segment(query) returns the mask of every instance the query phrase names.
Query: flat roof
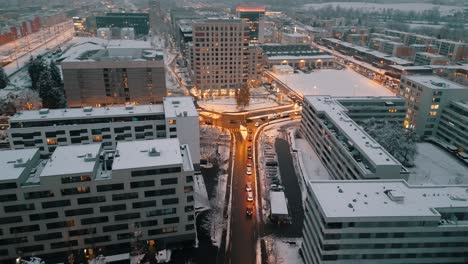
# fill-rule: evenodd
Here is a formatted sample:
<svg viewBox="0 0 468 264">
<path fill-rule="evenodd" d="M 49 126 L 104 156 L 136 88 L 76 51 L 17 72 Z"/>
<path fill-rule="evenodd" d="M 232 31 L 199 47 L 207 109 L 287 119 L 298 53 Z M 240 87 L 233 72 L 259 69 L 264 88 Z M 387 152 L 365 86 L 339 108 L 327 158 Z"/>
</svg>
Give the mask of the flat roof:
<svg viewBox="0 0 468 264">
<path fill-rule="evenodd" d="M 416 83 L 417 83 L 423 86 L 427 87 L 431 89 L 467 89 L 468 87 L 462 85 L 434 75 L 411 75 L 409 76 L 405 76 L 403 77 L 410 81 Z"/>
<path fill-rule="evenodd" d="M 287 203 L 286 200 L 284 192 L 278 191 L 270 191 L 270 198 L 271 214 L 274 215 L 288 215 Z"/>
<path fill-rule="evenodd" d="M 178 97 L 165 97 L 163 101 L 164 109 L 166 118 L 176 117 L 180 116 L 184 116 L 186 112 L 186 116 L 194 117 L 198 117 L 198 113 L 195 107 L 195 105 L 192 97 L 186 96 L 182 96 Z"/>
<path fill-rule="evenodd" d="M 305 59 L 303 60 L 310 59 L 334 59 L 334 56 L 330 55 L 300 55 L 294 56 L 290 55 L 286 56 L 280 55 L 281 56 L 270 55 L 272 56 L 268 56 L 268 60 L 290 60 Z"/>
<path fill-rule="evenodd" d="M 20 164 L 28 163 L 36 154 L 39 150 L 38 148 L 32 148 L 28 149 L 8 150 L 0 150 L 0 171 L 1 169 L 0 177 L 0 181 L 7 180 L 14 180 L 18 179 L 25 170 L 25 166 L 17 166 Z"/>
<path fill-rule="evenodd" d="M 363 128 L 355 123 L 347 114 L 347 109 L 339 103 L 336 99 L 329 96 L 305 96 L 305 100 L 319 112 L 323 112 L 333 124 L 333 125 L 337 127 L 340 133 L 344 134 L 348 140 L 352 141 L 354 147 L 359 150 L 360 153 L 375 166 L 384 165 L 401 165 L 398 161 L 381 146 L 377 141 L 367 134 Z"/>
<path fill-rule="evenodd" d="M 187 155 L 182 156 L 181 145 L 177 138 L 170 138 L 168 139 L 159 139 L 139 141 L 119 142 L 117 144 L 116 151 L 118 151 L 119 156 L 114 158 L 112 169 L 113 171 L 118 170 L 141 168 L 158 167 L 176 165 L 184 166 L 184 159 L 188 159 Z"/>
<path fill-rule="evenodd" d="M 390 65 L 390 67 L 395 69 L 403 71 L 410 70 L 432 70 L 432 68 L 428 66 L 425 65 L 421 66 L 412 66 L 394 65 Z"/>
<path fill-rule="evenodd" d="M 284 74 L 282 75 L 269 72 L 270 73 L 291 89 L 302 95 L 320 95 L 343 96 L 395 96 L 391 91 L 377 83 L 357 73 L 350 69 L 337 70 L 331 69 L 319 69 L 307 74 L 301 72 L 293 74 Z"/>
<path fill-rule="evenodd" d="M 446 56 L 438 54 L 435 54 L 427 52 L 418 52 L 415 54 L 425 56 L 433 58 L 445 58 L 449 59 Z"/>
<path fill-rule="evenodd" d="M 345 180 L 343 181 L 310 181 L 308 184 L 325 216 L 331 218 L 351 218 L 374 217 L 381 217 L 381 221 L 392 221 L 394 217 L 427 217 L 436 219 L 440 218 L 440 214 L 436 210 L 440 208 L 460 207 L 464 208 L 468 207 L 468 195 L 467 191 L 468 186 L 443 185 L 437 186 L 415 186 L 409 185 L 405 180 L 368 180 L 364 181 L 354 180 Z M 401 199 L 401 201 L 392 200 L 385 192 L 391 191 L 392 195 L 397 199 Z"/>
<path fill-rule="evenodd" d="M 40 110 L 20 111 L 10 118 L 9 122 L 22 122 L 44 120 L 59 120 L 98 118 L 128 116 L 148 115 L 155 114 L 164 114 L 164 108 L 162 104 L 157 104 L 153 105 L 138 105 L 120 106 L 98 107 L 69 108 L 61 109 L 46 109 L 47 111 Z"/>
<path fill-rule="evenodd" d="M 76 145 L 62 146 L 58 146 L 49 158 L 40 175 L 40 177 L 74 174 L 86 174 L 91 175 L 94 171 L 95 164 L 99 161 L 99 152 L 101 148 L 101 144 Z"/>
</svg>

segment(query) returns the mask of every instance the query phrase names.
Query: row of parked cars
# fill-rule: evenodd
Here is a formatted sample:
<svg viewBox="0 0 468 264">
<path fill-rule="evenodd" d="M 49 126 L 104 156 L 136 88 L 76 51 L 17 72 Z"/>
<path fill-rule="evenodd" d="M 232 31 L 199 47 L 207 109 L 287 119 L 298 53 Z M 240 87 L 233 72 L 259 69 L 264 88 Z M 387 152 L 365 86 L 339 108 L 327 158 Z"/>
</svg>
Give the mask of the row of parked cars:
<svg viewBox="0 0 468 264">
<path fill-rule="evenodd" d="M 452 153 L 457 157 L 462 160 L 465 164 L 468 164 L 468 153 L 460 150 L 458 147 L 451 145 L 447 145 L 445 146 L 448 151 Z"/>
</svg>

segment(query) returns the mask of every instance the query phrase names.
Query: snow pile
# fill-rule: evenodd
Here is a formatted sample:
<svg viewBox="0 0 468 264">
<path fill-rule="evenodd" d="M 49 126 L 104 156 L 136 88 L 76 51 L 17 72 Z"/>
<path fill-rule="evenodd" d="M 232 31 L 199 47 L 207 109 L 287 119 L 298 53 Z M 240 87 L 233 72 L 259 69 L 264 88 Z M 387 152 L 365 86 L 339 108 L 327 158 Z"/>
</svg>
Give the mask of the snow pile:
<svg viewBox="0 0 468 264">
<path fill-rule="evenodd" d="M 408 181 L 410 184 L 417 185 L 432 185 L 461 184 L 468 184 L 468 168 L 459 160 L 449 152 L 441 148 L 430 143 L 417 143 L 417 153 L 415 159 L 415 167 L 410 168 L 410 175 Z"/>
<path fill-rule="evenodd" d="M 273 236 L 269 236 L 264 238 L 267 243 L 268 263 L 283 264 L 300 264 L 304 263 L 299 253 L 299 250 L 302 243 L 302 238 L 278 238 Z"/>
</svg>

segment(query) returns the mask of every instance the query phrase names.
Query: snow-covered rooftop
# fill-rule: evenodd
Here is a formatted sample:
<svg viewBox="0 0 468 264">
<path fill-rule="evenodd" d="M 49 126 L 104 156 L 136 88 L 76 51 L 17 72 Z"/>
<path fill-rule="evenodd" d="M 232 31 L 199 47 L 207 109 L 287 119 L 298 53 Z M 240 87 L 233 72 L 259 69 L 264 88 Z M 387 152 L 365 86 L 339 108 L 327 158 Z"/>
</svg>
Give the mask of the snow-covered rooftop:
<svg viewBox="0 0 468 264">
<path fill-rule="evenodd" d="M 26 168 L 28 162 L 35 156 L 39 149 L 35 148 L 29 149 L 7 150 L 0 151 L 0 181 L 5 180 L 15 180 L 19 178 Z"/>
<path fill-rule="evenodd" d="M 99 160 L 98 156 L 101 148 L 101 144 L 90 144 L 86 145 L 58 146 L 50 157 L 40 175 L 40 177 L 55 176 L 59 175 L 76 174 L 91 175 L 94 171 L 95 165 Z"/>
<path fill-rule="evenodd" d="M 428 57 L 433 58 L 448 58 L 443 55 L 436 54 L 427 52 L 417 52 L 417 54 Z"/>
<path fill-rule="evenodd" d="M 355 123 L 346 113 L 347 111 L 336 99 L 329 96 L 305 96 L 305 100 L 319 112 L 323 112 L 328 118 L 328 122 L 332 122 L 335 127 L 346 137 L 346 139 L 352 142 L 355 149 L 356 149 L 370 162 L 375 166 L 388 165 L 402 165 L 391 155 L 374 139 L 365 132 L 363 128 Z"/>
<path fill-rule="evenodd" d="M 195 107 L 192 97 L 184 97 L 180 96 L 182 97 L 165 97 L 163 102 L 165 113 L 167 118 L 175 117 L 184 116 L 198 117 L 198 113 Z"/>
<path fill-rule="evenodd" d="M 415 186 L 409 185 L 405 180 L 381 180 L 349 181 L 310 181 L 309 186 L 312 191 L 315 198 L 327 218 L 353 218 L 363 221 L 369 221 L 363 218 L 371 217 L 380 218 L 379 221 L 394 221 L 399 218 L 417 217 L 417 219 L 431 219 L 436 220 L 441 217 L 436 208 L 441 208 L 460 207 L 464 208 L 468 207 L 468 186 L 453 186 L 448 185 L 438 186 Z"/>
<path fill-rule="evenodd" d="M 420 66 L 410 66 L 394 65 L 390 65 L 390 67 L 401 71 L 412 70 L 432 70 L 432 68 L 428 66 L 424 65 Z"/>
<path fill-rule="evenodd" d="M 300 55 L 300 54 L 296 56 L 290 56 L 292 55 L 287 56 L 283 56 L 283 55 L 278 56 L 272 55 L 268 57 L 269 62 L 270 61 L 275 60 L 305 60 L 324 59 L 334 59 L 334 56 L 330 55 Z"/>
<path fill-rule="evenodd" d="M 408 76 L 405 76 L 406 79 L 414 83 L 417 83 L 425 87 L 438 90 L 439 89 L 467 89 L 468 87 L 462 85 L 434 75 L 412 75 Z"/>
<path fill-rule="evenodd" d="M 274 215 L 288 215 L 287 203 L 286 200 L 284 192 L 279 192 L 270 191 L 270 196 L 271 214 Z"/>
<path fill-rule="evenodd" d="M 23 122 L 27 121 L 50 120 L 85 119 L 93 117 L 108 117 L 129 116 L 133 116 L 153 114 L 164 114 L 164 108 L 162 104 L 156 104 L 154 105 L 138 105 L 120 106 L 98 107 L 91 107 L 63 109 L 48 109 L 25 111 L 18 112 L 10 118 L 10 122 Z"/>
<path fill-rule="evenodd" d="M 114 159 L 112 170 L 119 170 L 141 168 L 150 168 L 175 165 L 183 166 L 184 170 L 191 170 L 193 165 L 191 160 L 187 145 L 181 145 L 177 138 L 172 138 L 168 139 L 160 139 L 140 141 L 120 142 L 117 145 L 116 150 L 119 154 Z"/>
<path fill-rule="evenodd" d="M 337 70 L 329 69 L 320 69 L 307 74 L 300 72 L 295 74 L 283 75 L 276 74 L 269 72 L 291 89 L 300 94 L 305 95 L 320 95 L 343 96 L 395 96 L 392 92 L 386 88 L 367 78 L 357 73 L 350 69 Z"/>
</svg>

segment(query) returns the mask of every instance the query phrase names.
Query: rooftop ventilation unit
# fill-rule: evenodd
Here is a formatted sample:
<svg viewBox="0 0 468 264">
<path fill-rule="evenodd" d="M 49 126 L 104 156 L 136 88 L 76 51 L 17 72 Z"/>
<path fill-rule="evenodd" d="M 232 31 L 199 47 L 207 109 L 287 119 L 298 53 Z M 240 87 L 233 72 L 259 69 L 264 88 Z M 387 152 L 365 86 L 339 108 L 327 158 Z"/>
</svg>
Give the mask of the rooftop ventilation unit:
<svg viewBox="0 0 468 264">
<path fill-rule="evenodd" d="M 180 101 L 176 100 L 172 101 L 172 104 L 175 105 L 181 104 L 180 103 Z"/>
<path fill-rule="evenodd" d="M 435 86 L 444 88 L 447 87 L 447 83 L 439 82 L 438 82 L 431 80 L 430 83 Z"/>
<path fill-rule="evenodd" d="M 465 196 L 461 196 L 453 194 L 449 196 L 450 199 L 454 201 L 467 201 L 467 198 Z"/>
<path fill-rule="evenodd" d="M 125 105 L 125 110 L 133 110 L 134 109 L 133 105 Z"/>
<path fill-rule="evenodd" d="M 21 158 L 19 158 L 15 161 L 14 166 L 14 168 L 25 167 L 26 167 L 26 162 L 23 162 L 25 161 Z"/>
<path fill-rule="evenodd" d="M 96 159 L 97 158 L 93 156 L 92 153 L 87 153 L 84 158 L 84 161 L 87 162 L 95 161 Z"/>
<path fill-rule="evenodd" d="M 385 193 L 392 201 L 396 202 L 400 202 L 404 201 L 405 195 L 404 197 L 404 193 L 401 192 L 396 190 L 386 190 Z"/>
<path fill-rule="evenodd" d="M 49 109 L 48 108 L 44 108 L 39 110 L 39 114 L 44 115 L 49 113 Z"/>
<path fill-rule="evenodd" d="M 89 107 L 84 107 L 83 110 L 85 112 L 90 112 L 94 109 L 92 107 L 88 106 Z"/>
<path fill-rule="evenodd" d="M 149 156 L 160 156 L 160 152 L 155 149 L 157 148 L 153 147 L 148 151 Z"/>
</svg>

